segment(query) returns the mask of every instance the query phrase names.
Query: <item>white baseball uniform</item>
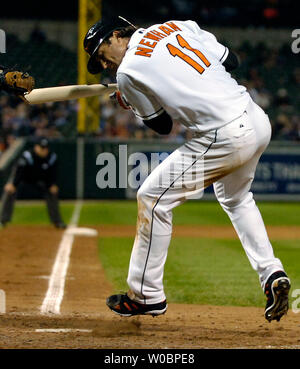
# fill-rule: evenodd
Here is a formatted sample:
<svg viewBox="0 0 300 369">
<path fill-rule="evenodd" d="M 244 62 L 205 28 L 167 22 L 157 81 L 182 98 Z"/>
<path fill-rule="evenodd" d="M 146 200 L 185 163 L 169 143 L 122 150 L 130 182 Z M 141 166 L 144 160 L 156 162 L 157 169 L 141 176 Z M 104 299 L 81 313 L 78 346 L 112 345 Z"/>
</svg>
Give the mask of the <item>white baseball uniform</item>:
<svg viewBox="0 0 300 369">
<path fill-rule="evenodd" d="M 203 30 L 193 21 L 172 21 L 155 25 L 145 29 L 138 29 L 130 39 L 127 50 L 117 73 L 117 80 L 120 92 L 125 100 L 132 108 L 135 114 L 145 120 L 152 119 L 166 112 L 193 132 L 193 138 L 176 150 L 155 169 L 144 182 L 137 194 L 138 206 L 138 218 L 137 231 L 131 257 L 127 282 L 131 290 L 135 293 L 137 302 L 151 304 L 159 303 L 166 298 L 163 287 L 163 273 L 172 231 L 172 209 L 192 197 L 201 194 L 206 187 L 213 183 L 216 196 L 221 205 L 230 218 L 252 266 L 258 273 L 262 289 L 271 273 L 284 269 L 279 259 L 275 258 L 262 218 L 250 190 L 258 160 L 270 141 L 271 129 L 268 117 L 259 106 L 254 103 L 244 87 L 238 84 L 225 69 L 222 64 L 228 56 L 228 49 L 217 41 L 214 35 Z"/>
</svg>

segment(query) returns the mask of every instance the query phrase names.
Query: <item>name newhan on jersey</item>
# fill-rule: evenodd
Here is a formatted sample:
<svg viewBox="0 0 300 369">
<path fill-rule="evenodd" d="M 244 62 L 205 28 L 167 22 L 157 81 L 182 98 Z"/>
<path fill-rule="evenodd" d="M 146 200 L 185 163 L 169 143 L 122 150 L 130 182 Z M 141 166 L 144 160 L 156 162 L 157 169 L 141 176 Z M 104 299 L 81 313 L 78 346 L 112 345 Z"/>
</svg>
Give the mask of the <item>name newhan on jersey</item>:
<svg viewBox="0 0 300 369">
<path fill-rule="evenodd" d="M 135 55 L 140 55 L 146 57 L 151 57 L 153 51 L 159 41 L 168 36 L 172 33 L 176 31 L 181 31 L 181 29 L 173 22 L 168 22 L 163 25 L 157 28 L 161 31 L 155 30 L 153 30 L 145 34 L 139 43 L 139 45 L 148 46 L 146 47 L 138 46 Z M 149 39 L 155 41 L 153 42 L 147 41 L 146 39 Z"/>
</svg>

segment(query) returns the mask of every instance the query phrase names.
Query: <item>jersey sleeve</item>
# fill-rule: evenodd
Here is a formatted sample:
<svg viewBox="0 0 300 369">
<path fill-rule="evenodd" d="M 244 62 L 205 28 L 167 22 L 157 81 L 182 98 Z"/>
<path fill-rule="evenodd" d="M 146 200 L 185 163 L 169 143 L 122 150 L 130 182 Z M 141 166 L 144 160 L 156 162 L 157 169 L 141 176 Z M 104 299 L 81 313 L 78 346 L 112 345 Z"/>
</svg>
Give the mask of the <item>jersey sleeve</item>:
<svg viewBox="0 0 300 369">
<path fill-rule="evenodd" d="M 223 63 L 226 59 L 228 55 L 229 51 L 227 47 L 217 41 L 217 38 L 211 33 L 200 28 L 198 24 L 196 22 L 192 21 L 185 21 L 185 26 L 191 30 L 191 31 L 199 36 L 206 50 L 208 50 L 210 54 L 211 54 L 221 63 Z"/>
<path fill-rule="evenodd" d="M 117 78 L 118 87 L 122 97 L 125 101 L 132 109 L 135 115 L 139 118 L 143 120 L 149 120 L 154 118 L 160 115 L 164 112 L 163 108 L 154 96 L 149 93 L 145 91 L 142 91 L 140 87 L 136 86 L 132 80 L 129 76 L 123 73 L 118 73 Z"/>
<path fill-rule="evenodd" d="M 228 48 L 217 41 L 216 37 L 212 34 L 206 31 L 203 31 L 205 35 L 205 39 L 204 43 L 209 52 L 215 56 L 221 64 L 225 61 L 227 57 L 229 52 Z"/>
</svg>

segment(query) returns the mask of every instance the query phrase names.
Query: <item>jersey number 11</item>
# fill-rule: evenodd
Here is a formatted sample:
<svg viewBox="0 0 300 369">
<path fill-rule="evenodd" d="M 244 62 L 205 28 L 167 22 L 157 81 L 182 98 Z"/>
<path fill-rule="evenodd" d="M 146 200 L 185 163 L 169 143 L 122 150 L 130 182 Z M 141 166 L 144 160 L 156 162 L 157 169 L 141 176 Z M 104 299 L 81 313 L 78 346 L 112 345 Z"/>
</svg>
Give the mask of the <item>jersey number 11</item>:
<svg viewBox="0 0 300 369">
<path fill-rule="evenodd" d="M 201 74 L 203 73 L 205 69 L 202 66 L 189 56 L 173 45 L 171 44 L 167 44 L 167 47 L 171 55 L 175 57 L 176 56 L 180 57 L 183 60 L 190 65 L 195 69 Z M 183 48 L 187 48 L 186 49 L 191 51 L 198 57 L 199 57 L 206 66 L 208 68 L 211 64 L 201 52 L 197 49 L 195 49 L 189 45 L 189 44 L 179 33 L 176 37 L 179 45 Z"/>
</svg>

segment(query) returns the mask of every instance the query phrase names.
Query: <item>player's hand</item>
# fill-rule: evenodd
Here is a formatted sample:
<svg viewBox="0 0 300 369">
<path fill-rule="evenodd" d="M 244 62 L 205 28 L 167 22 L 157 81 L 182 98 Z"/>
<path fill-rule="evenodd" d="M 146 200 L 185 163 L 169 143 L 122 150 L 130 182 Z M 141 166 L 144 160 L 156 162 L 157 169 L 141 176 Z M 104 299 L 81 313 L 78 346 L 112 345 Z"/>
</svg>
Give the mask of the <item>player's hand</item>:
<svg viewBox="0 0 300 369">
<path fill-rule="evenodd" d="M 49 187 L 49 192 L 54 195 L 57 195 L 59 191 L 59 189 L 57 185 L 53 185 Z"/>
<path fill-rule="evenodd" d="M 113 94 L 110 94 L 109 97 L 113 100 L 117 101 L 120 106 L 124 109 L 126 110 L 131 109 L 130 105 L 128 104 L 122 96 L 120 92 L 120 91 L 116 90 Z"/>
<path fill-rule="evenodd" d="M 11 194 L 15 193 L 16 191 L 16 187 L 11 183 L 7 183 L 4 188 L 5 191 Z"/>
</svg>

